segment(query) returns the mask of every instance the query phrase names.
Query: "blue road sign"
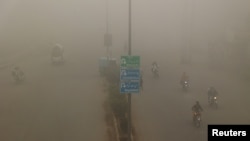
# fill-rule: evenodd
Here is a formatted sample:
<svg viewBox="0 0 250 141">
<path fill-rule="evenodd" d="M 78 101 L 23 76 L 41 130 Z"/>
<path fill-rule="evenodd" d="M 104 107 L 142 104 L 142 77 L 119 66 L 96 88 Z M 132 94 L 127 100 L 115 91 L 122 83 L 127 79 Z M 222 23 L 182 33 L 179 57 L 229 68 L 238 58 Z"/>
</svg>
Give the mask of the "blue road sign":
<svg viewBox="0 0 250 141">
<path fill-rule="evenodd" d="M 139 93 L 140 87 L 140 81 L 121 81 L 120 86 L 120 92 L 123 93 Z"/>
<path fill-rule="evenodd" d="M 123 80 L 140 80 L 140 70 L 138 69 L 121 69 L 120 75 L 120 79 Z"/>
</svg>

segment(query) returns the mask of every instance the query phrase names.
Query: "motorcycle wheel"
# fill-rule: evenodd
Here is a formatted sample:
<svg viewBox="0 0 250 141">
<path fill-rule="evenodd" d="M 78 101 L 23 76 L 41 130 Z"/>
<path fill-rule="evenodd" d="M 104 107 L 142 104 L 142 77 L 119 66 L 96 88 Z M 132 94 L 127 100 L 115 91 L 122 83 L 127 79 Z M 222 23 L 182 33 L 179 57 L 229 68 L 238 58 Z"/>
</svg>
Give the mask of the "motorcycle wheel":
<svg viewBox="0 0 250 141">
<path fill-rule="evenodd" d="M 199 129 L 200 125 L 200 121 L 197 121 L 196 123 L 196 127 L 198 127 Z"/>
<path fill-rule="evenodd" d="M 198 129 L 200 127 L 201 123 L 201 122 L 198 118 L 197 116 L 196 120 L 195 125 Z"/>
<path fill-rule="evenodd" d="M 214 104 L 215 109 L 218 109 L 218 105 L 217 102 L 215 103 Z"/>
</svg>

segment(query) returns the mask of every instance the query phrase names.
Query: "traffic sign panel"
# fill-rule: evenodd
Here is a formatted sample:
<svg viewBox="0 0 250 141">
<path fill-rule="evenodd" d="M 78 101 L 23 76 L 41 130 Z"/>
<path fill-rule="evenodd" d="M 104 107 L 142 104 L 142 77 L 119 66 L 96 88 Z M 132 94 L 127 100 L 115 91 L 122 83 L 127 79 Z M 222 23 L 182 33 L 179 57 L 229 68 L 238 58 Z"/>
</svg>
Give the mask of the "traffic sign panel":
<svg viewBox="0 0 250 141">
<path fill-rule="evenodd" d="M 121 69 L 120 75 L 120 79 L 123 80 L 139 80 L 140 78 L 140 70 L 138 69 Z"/>
<path fill-rule="evenodd" d="M 121 56 L 121 67 L 126 68 L 130 68 L 132 67 L 137 68 L 135 67 L 139 68 L 140 66 L 140 56 Z"/>
<path fill-rule="evenodd" d="M 121 81 L 120 86 L 120 92 L 123 93 L 139 93 L 140 87 L 140 81 Z"/>
</svg>

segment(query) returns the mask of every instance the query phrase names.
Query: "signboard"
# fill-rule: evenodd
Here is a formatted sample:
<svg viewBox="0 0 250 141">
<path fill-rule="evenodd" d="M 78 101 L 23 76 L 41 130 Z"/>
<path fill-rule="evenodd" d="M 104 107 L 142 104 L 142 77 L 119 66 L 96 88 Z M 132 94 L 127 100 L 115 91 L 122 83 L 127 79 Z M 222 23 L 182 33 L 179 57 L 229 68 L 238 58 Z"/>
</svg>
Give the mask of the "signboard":
<svg viewBox="0 0 250 141">
<path fill-rule="evenodd" d="M 124 68 L 139 68 L 140 66 L 140 56 L 121 56 L 121 67 Z"/>
<path fill-rule="evenodd" d="M 120 75 L 120 79 L 123 80 L 139 80 L 140 78 L 140 70 L 138 69 L 121 69 Z"/>
<path fill-rule="evenodd" d="M 139 93 L 140 87 L 140 81 L 122 81 L 120 84 L 120 92 L 123 93 Z"/>
<path fill-rule="evenodd" d="M 121 56 L 121 60 L 120 69 L 121 67 L 120 74 L 120 92 L 123 93 L 139 93 L 140 89 L 140 71 L 139 66 L 140 68 L 140 56 Z"/>
</svg>

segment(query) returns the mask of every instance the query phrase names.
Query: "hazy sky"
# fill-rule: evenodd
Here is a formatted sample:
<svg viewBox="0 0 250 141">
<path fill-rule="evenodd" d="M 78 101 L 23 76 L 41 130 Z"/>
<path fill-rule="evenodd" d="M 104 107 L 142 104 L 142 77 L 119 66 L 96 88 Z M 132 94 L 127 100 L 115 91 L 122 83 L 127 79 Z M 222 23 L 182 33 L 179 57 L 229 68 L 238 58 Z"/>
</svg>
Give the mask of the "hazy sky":
<svg viewBox="0 0 250 141">
<path fill-rule="evenodd" d="M 0 22 L 1 38 L 2 44 L 6 43 L 6 46 L 14 46 L 17 44 L 25 46 L 32 44 L 48 42 L 61 42 L 70 44 L 70 42 L 81 42 L 89 44 L 96 42 L 100 42 L 100 47 L 103 43 L 103 35 L 106 31 L 106 2 L 108 1 L 109 15 L 109 23 L 110 31 L 113 35 L 113 46 L 122 46 L 127 41 L 128 15 L 128 1 L 124 0 L 62 0 L 0 0 Z M 247 0 L 162 0 L 132 0 L 132 13 L 133 43 L 140 46 L 145 44 L 153 46 L 154 45 L 158 46 L 163 44 L 178 45 L 182 42 L 190 38 L 186 34 L 192 34 L 192 38 L 198 42 L 204 42 L 209 39 L 216 40 L 224 36 L 226 28 L 239 28 L 246 29 L 246 20 L 249 15 L 250 0 Z"/>
</svg>

